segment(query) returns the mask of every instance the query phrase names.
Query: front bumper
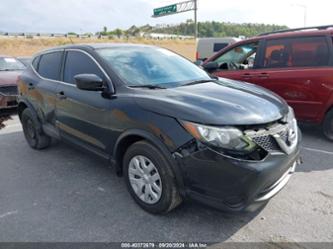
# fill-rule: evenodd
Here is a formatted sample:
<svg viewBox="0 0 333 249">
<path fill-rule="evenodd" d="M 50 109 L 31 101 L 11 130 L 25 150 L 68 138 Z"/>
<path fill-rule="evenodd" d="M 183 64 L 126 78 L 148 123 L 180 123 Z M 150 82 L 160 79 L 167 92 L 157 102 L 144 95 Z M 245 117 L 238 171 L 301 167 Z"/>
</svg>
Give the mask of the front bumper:
<svg viewBox="0 0 333 249">
<path fill-rule="evenodd" d="M 248 210 L 252 211 L 266 202 L 280 191 L 286 185 L 299 162 L 299 158 L 300 150 L 298 144 L 294 151 L 288 155 L 283 153 L 268 154 L 263 160 L 259 161 L 241 160 L 224 155 L 207 147 L 184 156 L 178 157 L 178 161 L 181 167 L 184 178 L 185 191 L 186 195 L 192 199 L 216 208 L 229 211 L 241 211 Z"/>
<path fill-rule="evenodd" d="M 17 96 L 13 95 L 4 95 L 0 93 L 0 109 L 7 109 L 16 108 L 18 104 L 17 101 Z"/>
</svg>

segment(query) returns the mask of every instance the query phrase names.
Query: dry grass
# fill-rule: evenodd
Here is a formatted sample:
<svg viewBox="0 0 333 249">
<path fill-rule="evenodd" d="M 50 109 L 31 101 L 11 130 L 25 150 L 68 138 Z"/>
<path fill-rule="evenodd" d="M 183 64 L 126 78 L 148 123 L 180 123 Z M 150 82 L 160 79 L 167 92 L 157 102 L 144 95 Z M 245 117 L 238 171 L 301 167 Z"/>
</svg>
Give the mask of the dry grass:
<svg viewBox="0 0 333 249">
<path fill-rule="evenodd" d="M 39 51 L 52 47 L 56 46 L 69 44 L 74 43 L 106 43 L 104 42 L 118 43 L 122 42 L 129 43 L 134 43 L 149 44 L 167 48 L 176 52 L 186 57 L 191 60 L 194 60 L 195 56 L 195 40 L 158 40 L 138 39 L 120 40 L 116 39 L 112 40 L 104 39 L 96 39 L 60 38 L 36 38 L 32 39 L 18 38 L 0 38 L 0 54 L 10 55 L 15 56 L 30 56 Z"/>
</svg>

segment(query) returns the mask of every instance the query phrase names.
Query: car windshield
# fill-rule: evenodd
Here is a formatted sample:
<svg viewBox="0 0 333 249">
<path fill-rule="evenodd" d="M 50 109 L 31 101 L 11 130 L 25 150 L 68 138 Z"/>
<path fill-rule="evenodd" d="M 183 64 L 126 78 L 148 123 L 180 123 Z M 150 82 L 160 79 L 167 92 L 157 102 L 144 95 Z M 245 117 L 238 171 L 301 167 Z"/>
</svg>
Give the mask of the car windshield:
<svg viewBox="0 0 333 249">
<path fill-rule="evenodd" d="M 168 50 L 154 47 L 134 47 L 120 47 L 97 49 L 98 53 L 107 61 L 110 66 L 125 82 L 129 86 L 154 85 L 152 86 L 162 85 L 165 87 L 171 87 L 178 86 L 192 82 L 198 81 L 211 80 L 210 76 L 204 71 L 186 59 Z"/>
<path fill-rule="evenodd" d="M 1 57 L 0 60 L 0 71 L 9 71 L 24 70 L 25 68 L 24 64 L 20 62 L 14 58 L 10 57 Z"/>
</svg>

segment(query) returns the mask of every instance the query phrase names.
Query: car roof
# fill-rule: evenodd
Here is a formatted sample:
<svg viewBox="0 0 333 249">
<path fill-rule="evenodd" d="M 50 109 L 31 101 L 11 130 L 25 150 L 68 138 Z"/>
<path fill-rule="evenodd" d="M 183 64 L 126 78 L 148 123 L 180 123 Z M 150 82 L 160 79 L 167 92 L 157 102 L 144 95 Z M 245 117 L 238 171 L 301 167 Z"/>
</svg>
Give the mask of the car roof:
<svg viewBox="0 0 333 249">
<path fill-rule="evenodd" d="M 312 29 L 307 29 L 301 30 L 303 29 L 291 30 L 286 30 L 278 31 L 270 33 L 266 33 L 262 34 L 242 40 L 232 44 L 224 49 L 223 50 L 227 49 L 231 46 L 235 46 L 246 43 L 252 42 L 256 42 L 262 39 L 268 39 L 266 40 L 273 39 L 288 38 L 295 37 L 314 36 L 333 35 L 333 29 L 330 28 L 326 29 L 322 29 L 316 30 L 315 27 Z"/>
<path fill-rule="evenodd" d="M 328 29 L 326 30 L 310 30 L 286 31 L 274 33 L 270 33 L 264 34 L 254 37 L 255 38 L 262 38 L 266 39 L 277 38 L 291 37 L 304 36 L 317 36 L 330 34 L 331 35 L 333 34 L 333 30 L 332 29 Z"/>
</svg>

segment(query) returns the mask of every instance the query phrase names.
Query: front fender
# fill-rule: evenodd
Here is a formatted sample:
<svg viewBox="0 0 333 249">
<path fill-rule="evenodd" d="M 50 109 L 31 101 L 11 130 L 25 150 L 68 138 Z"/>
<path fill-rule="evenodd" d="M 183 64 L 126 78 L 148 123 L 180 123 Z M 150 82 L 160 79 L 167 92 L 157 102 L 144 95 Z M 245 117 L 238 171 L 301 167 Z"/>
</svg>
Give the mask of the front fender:
<svg viewBox="0 0 333 249">
<path fill-rule="evenodd" d="M 168 148 L 159 138 L 152 134 L 147 131 L 138 129 L 131 129 L 127 130 L 120 135 L 116 142 L 112 153 L 112 157 L 116 166 L 118 172 L 122 172 L 122 163 L 117 160 L 119 153 L 122 149 L 122 145 L 123 146 L 127 144 L 127 143 L 123 141 L 129 141 L 133 140 L 135 142 L 139 140 L 145 140 L 156 146 L 165 157 L 169 163 L 171 167 L 172 173 L 175 177 L 178 188 L 182 195 L 184 189 L 184 185 L 183 176 L 181 169 L 175 159 L 172 155 L 172 152 Z"/>
</svg>

